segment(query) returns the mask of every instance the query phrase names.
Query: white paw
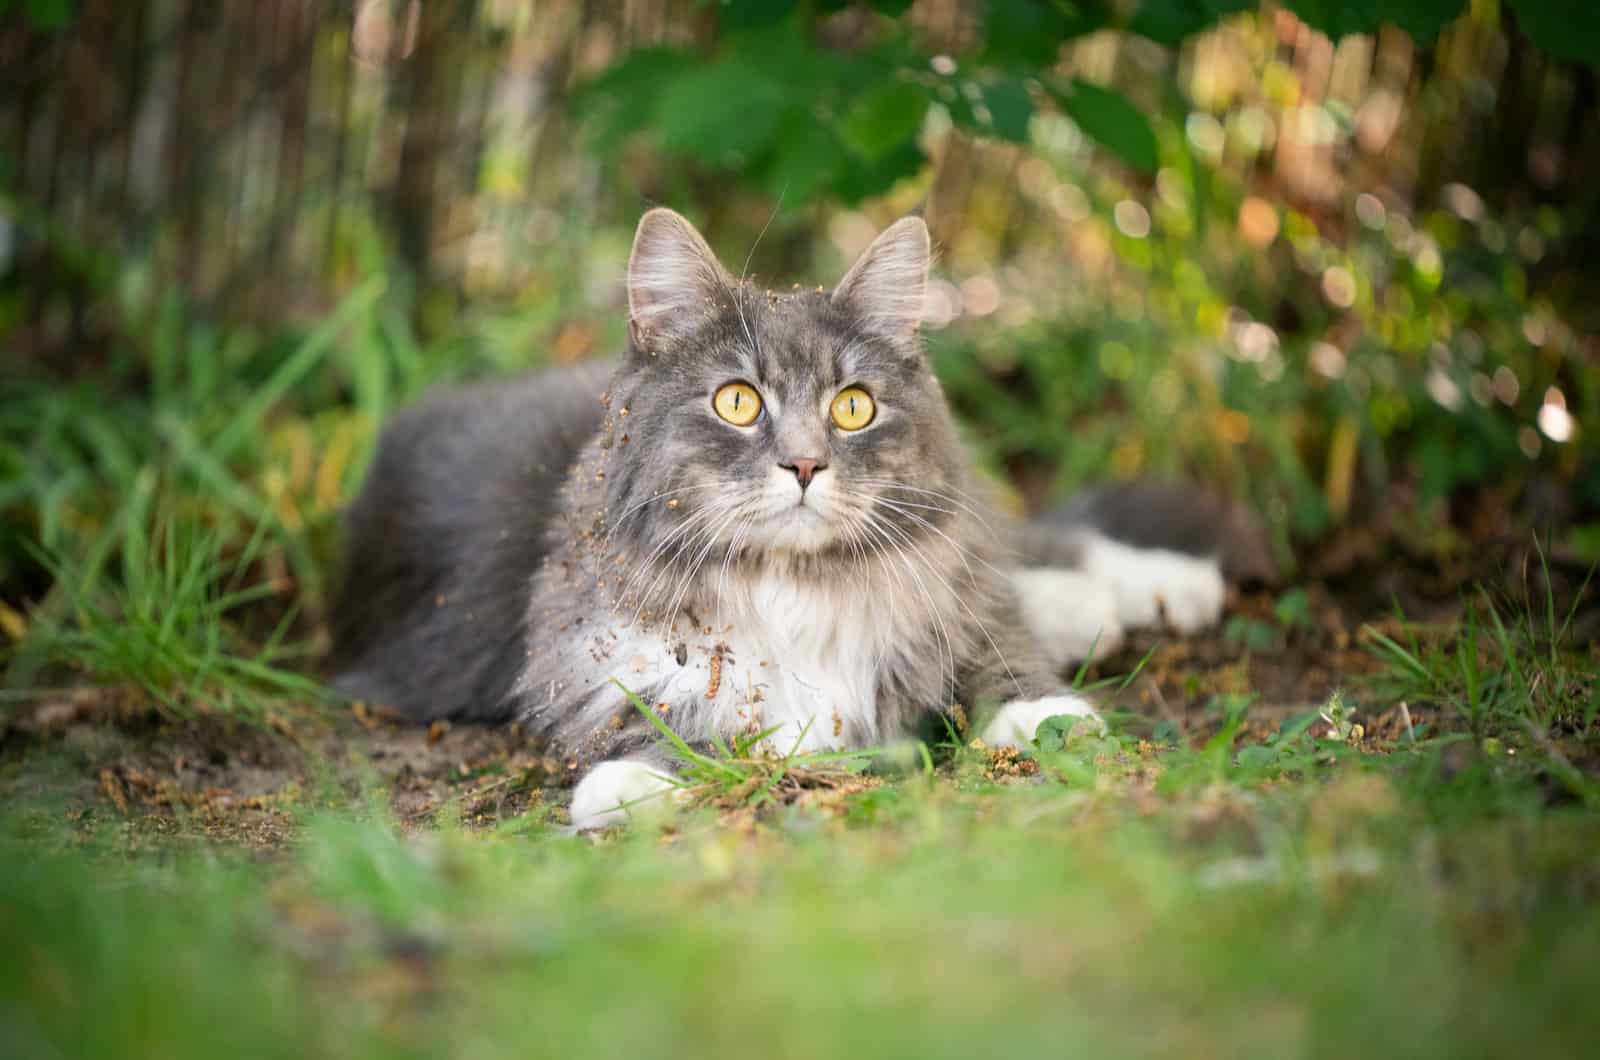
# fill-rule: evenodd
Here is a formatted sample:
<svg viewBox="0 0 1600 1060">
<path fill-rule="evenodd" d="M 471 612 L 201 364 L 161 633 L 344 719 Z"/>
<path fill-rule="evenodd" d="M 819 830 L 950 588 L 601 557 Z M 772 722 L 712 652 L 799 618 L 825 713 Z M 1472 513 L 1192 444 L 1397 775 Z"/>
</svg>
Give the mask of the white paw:
<svg viewBox="0 0 1600 1060">
<path fill-rule="evenodd" d="M 676 788 L 670 778 L 656 766 L 634 759 L 619 759 L 600 763 L 586 773 L 575 788 L 569 811 L 572 829 L 579 830 L 604 827 L 624 822 L 633 814 L 647 807 L 660 806 L 657 800 Z"/>
<path fill-rule="evenodd" d="M 1050 717 L 1062 715 L 1091 719 L 1096 727 L 1103 731 L 1104 723 L 1088 701 L 1075 695 L 1066 694 L 1031 700 L 1017 700 L 1006 704 L 982 730 L 981 737 L 985 744 L 994 747 L 1009 746 L 1023 748 L 1031 743 L 1040 724 Z"/>
<path fill-rule="evenodd" d="M 1225 599 L 1225 584 L 1217 561 L 1165 550 L 1136 548 L 1098 536 L 1089 539 L 1084 558 L 1085 571 L 1108 584 L 1116 598 L 1118 616 L 1126 629 L 1154 626 L 1165 622 L 1182 634 L 1194 633 L 1216 623 L 1221 616 Z"/>
<path fill-rule="evenodd" d="M 1100 658 L 1116 651 L 1123 643 L 1124 633 L 1116 596 L 1107 584 L 1083 572 L 1051 568 L 1015 569 L 1010 577 L 1017 592 L 1022 620 L 1044 650 L 1048 662 L 1058 670 L 1069 664 L 1092 658 Z"/>
</svg>

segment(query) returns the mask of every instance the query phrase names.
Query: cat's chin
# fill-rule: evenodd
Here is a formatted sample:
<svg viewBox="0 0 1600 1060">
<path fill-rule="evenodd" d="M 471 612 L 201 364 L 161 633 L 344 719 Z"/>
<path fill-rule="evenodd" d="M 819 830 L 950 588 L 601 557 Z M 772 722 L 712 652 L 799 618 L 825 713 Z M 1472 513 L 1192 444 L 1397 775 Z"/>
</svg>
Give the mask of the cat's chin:
<svg viewBox="0 0 1600 1060">
<path fill-rule="evenodd" d="M 768 551 L 812 553 L 821 551 L 836 543 L 839 535 L 830 520 L 806 506 L 796 506 L 768 520 L 762 545 Z"/>
</svg>

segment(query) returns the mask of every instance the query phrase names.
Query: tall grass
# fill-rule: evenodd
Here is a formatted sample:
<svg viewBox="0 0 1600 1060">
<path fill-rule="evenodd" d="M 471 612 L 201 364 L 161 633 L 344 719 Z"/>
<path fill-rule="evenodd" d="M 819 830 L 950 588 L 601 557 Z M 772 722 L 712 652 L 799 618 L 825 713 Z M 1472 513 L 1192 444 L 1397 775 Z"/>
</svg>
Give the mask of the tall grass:
<svg viewBox="0 0 1600 1060">
<path fill-rule="evenodd" d="M 0 493 L 0 511 L 25 528 L 3 559 L 10 573 L 41 572 L 48 590 L 32 607 L 23 637 L 11 647 L 6 681 L 16 692 L 63 668 L 80 680 L 139 688 L 152 701 L 177 714 L 203 709 L 259 716 L 263 696 L 315 699 L 320 686 L 303 672 L 315 613 L 323 604 L 330 556 L 324 548 L 335 510 L 362 458 L 350 427 L 382 411 L 370 351 L 350 342 L 377 313 L 384 285 L 377 279 L 360 286 L 324 321 L 286 349 L 245 334 L 182 326 L 179 303 L 170 299 L 152 323 L 142 355 L 120 366 L 110 379 L 64 387 L 33 381 L 17 386 L 0 411 L 0 453 L 17 472 Z M 361 407 L 321 414 L 310 401 L 348 369 Z M 336 451 L 341 466 L 329 469 L 324 459 Z"/>
</svg>

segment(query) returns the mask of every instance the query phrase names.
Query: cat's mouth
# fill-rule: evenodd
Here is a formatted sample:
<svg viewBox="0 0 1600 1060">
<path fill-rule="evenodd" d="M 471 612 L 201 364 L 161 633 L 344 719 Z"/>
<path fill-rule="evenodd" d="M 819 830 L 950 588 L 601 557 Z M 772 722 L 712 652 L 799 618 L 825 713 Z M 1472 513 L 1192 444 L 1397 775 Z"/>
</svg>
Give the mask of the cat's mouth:
<svg viewBox="0 0 1600 1060">
<path fill-rule="evenodd" d="M 803 496 L 795 504 L 783 508 L 766 519 L 766 535 L 769 548 L 802 551 L 816 551 L 832 543 L 836 535 L 831 522 L 814 504 L 808 503 Z"/>
</svg>

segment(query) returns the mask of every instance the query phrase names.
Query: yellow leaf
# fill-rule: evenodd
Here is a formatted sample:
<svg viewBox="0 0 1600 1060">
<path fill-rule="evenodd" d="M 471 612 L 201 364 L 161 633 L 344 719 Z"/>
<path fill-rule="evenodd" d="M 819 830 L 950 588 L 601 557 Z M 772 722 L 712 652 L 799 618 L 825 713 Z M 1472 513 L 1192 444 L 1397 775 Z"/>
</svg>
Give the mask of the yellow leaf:
<svg viewBox="0 0 1600 1060">
<path fill-rule="evenodd" d="M 28 625 L 26 618 L 20 613 L 0 600 L 0 629 L 11 641 L 19 642 L 26 636 Z"/>
</svg>

